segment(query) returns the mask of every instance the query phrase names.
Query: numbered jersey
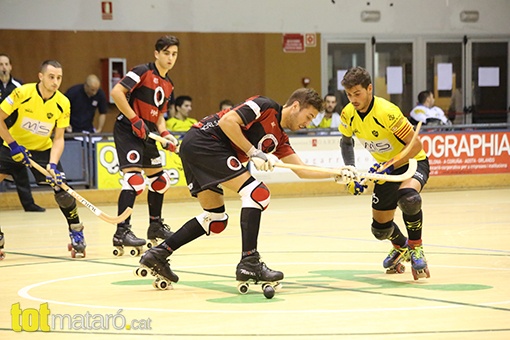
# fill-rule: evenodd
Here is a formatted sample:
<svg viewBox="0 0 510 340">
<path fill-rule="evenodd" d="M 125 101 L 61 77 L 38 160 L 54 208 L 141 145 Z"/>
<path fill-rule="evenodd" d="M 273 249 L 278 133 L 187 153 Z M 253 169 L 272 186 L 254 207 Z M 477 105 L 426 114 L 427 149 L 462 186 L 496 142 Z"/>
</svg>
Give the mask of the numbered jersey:
<svg viewBox="0 0 510 340">
<path fill-rule="evenodd" d="M 351 137 L 355 136 L 365 148 L 370 152 L 377 162 L 386 162 L 402 151 L 405 146 L 403 140 L 409 133 L 413 133 L 413 128 L 401 111 L 396 105 L 382 98 L 374 96 L 374 99 L 369 109 L 367 114 L 362 117 L 355 109 L 351 103 L 345 106 L 341 114 L 341 122 L 338 130 L 346 137 Z M 426 158 L 426 153 L 422 150 L 414 157 L 418 160 L 422 160 Z"/>
<path fill-rule="evenodd" d="M 58 90 L 49 100 L 43 100 L 38 90 L 36 83 L 30 83 L 17 88 L 1 103 L 0 108 L 9 116 L 17 110 L 18 116 L 13 126 L 8 130 L 17 143 L 24 146 L 29 150 L 42 151 L 46 150 L 52 147 L 52 141 L 50 137 L 55 126 L 59 128 L 65 128 L 69 126 L 70 118 L 70 101 Z"/>
<path fill-rule="evenodd" d="M 128 72 L 120 82 L 120 84 L 129 90 L 127 97 L 131 107 L 139 117 L 149 122 L 156 123 L 160 114 L 164 114 L 168 109 L 168 101 L 173 91 L 174 87 L 172 82 L 168 76 L 162 77 L 159 73 L 154 63 L 147 63 L 149 64 L 138 65 Z"/>
</svg>

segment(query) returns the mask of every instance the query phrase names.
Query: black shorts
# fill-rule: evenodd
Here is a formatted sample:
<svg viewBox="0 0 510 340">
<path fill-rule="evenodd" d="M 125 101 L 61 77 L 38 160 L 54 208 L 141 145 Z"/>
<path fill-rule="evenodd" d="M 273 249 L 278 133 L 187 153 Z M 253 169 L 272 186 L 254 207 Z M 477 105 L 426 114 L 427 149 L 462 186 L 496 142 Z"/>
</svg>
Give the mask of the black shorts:
<svg viewBox="0 0 510 340">
<path fill-rule="evenodd" d="M 156 143 L 152 138 L 145 141 L 139 138 L 133 134 L 131 126 L 127 118 L 119 116 L 115 123 L 113 133 L 120 169 L 131 167 L 148 168 L 157 168 L 162 167 L 162 161 L 161 156 L 157 148 Z"/>
<path fill-rule="evenodd" d="M 200 192 L 206 190 L 211 190 L 220 194 L 224 194 L 220 184 L 240 175 L 248 170 L 242 164 L 237 157 L 236 153 L 230 143 L 222 140 L 213 139 L 210 135 L 196 128 L 191 128 L 184 136 L 181 145 L 179 154 L 181 158 L 185 175 L 189 190 L 194 197 Z"/>
<path fill-rule="evenodd" d="M 375 183 L 372 198 L 372 208 L 376 210 L 383 211 L 392 210 L 396 209 L 398 200 L 398 191 L 401 184 L 400 182 L 385 182 L 381 185 Z M 428 158 L 418 161 L 418 167 L 416 172 L 412 178 L 414 178 L 420 182 L 422 190 L 428 180 L 430 171 L 429 166 Z M 408 168 L 408 164 L 393 171 L 391 174 L 403 174 Z"/>
<path fill-rule="evenodd" d="M 3 145 L 0 148 L 0 173 L 5 174 L 12 175 L 12 173 L 20 171 L 24 171 L 25 165 L 19 162 L 13 160 L 10 154 L 10 149 Z M 51 149 L 43 151 L 29 151 L 31 155 L 31 159 L 40 165 L 45 168 L 49 161 L 50 157 L 50 153 Z M 36 180 L 37 184 L 46 184 L 46 176 L 42 174 L 34 168 L 30 166 L 30 170 L 31 170 Z M 62 167 L 60 161 L 57 165 L 57 168 L 61 173 L 63 179 L 65 182 L 65 174 Z"/>
</svg>

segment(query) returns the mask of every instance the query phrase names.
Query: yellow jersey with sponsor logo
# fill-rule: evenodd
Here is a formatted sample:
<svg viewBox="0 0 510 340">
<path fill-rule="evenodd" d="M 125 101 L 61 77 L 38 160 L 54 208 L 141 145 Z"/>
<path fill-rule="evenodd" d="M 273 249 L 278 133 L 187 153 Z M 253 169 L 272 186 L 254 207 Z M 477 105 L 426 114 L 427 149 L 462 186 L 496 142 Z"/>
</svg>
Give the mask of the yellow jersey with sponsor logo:
<svg viewBox="0 0 510 340">
<path fill-rule="evenodd" d="M 365 148 L 370 152 L 377 162 L 386 162 L 402 151 L 405 146 L 403 140 L 409 133 L 413 133 L 413 128 L 401 111 L 396 105 L 383 98 L 374 96 L 374 99 L 367 113 L 363 117 L 359 114 L 351 103 L 344 107 L 341 114 L 341 121 L 339 127 L 339 131 L 347 137 L 351 137 L 355 136 Z M 423 149 L 413 158 L 418 160 L 422 160 L 426 158 L 426 154 Z"/>
<path fill-rule="evenodd" d="M 30 83 L 17 88 L 0 104 L 0 108 L 8 115 L 18 110 L 18 117 L 15 124 L 8 130 L 17 143 L 25 147 L 29 150 L 42 151 L 46 150 L 52 147 L 51 135 L 54 127 L 65 128 L 70 124 L 70 103 L 67 97 L 58 90 L 50 99 L 45 101 L 40 94 L 36 83 Z"/>
</svg>

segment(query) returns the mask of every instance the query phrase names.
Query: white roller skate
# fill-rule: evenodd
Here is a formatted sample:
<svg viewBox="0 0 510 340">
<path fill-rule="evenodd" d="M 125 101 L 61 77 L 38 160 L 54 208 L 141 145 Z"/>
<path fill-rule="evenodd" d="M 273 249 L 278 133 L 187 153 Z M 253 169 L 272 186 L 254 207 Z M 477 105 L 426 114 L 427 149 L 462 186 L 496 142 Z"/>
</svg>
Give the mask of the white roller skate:
<svg viewBox="0 0 510 340">
<path fill-rule="evenodd" d="M 393 247 L 390 251 L 388 255 L 383 262 L 383 267 L 386 268 L 386 274 L 394 274 L 396 273 L 401 274 L 405 272 L 405 267 L 402 262 L 406 261 L 410 261 L 409 249 L 407 245 L 401 247 L 397 245 L 393 245 Z"/>
<path fill-rule="evenodd" d="M 284 276 L 283 272 L 272 270 L 267 267 L 265 263 L 260 261 L 260 257 L 258 253 L 257 254 L 243 258 L 237 266 L 236 273 L 236 279 L 238 282 L 237 290 L 244 295 L 249 291 L 249 283 L 260 284 L 265 297 L 270 299 L 274 296 L 275 291 L 279 290 L 282 286 L 280 282 Z"/>
<path fill-rule="evenodd" d="M 146 277 L 149 273 L 156 278 L 152 284 L 154 288 L 162 290 L 173 289 L 172 282 L 177 283 L 180 278 L 171 270 L 168 258 L 169 252 L 161 248 L 155 247 L 148 250 L 144 253 L 139 261 L 140 265 L 134 272 L 135 275 L 139 277 Z"/>
<path fill-rule="evenodd" d="M 168 225 L 163 223 L 163 219 L 159 219 L 151 222 L 150 223 L 147 233 L 147 248 L 151 248 L 156 245 L 160 242 L 165 240 L 170 237 L 173 233 Z"/>
<path fill-rule="evenodd" d="M 136 256 L 140 255 L 146 242 L 145 240 L 137 237 L 131 230 L 131 225 L 119 225 L 116 232 L 113 237 L 113 246 L 116 248 L 112 251 L 114 256 L 122 256 L 124 253 L 124 247 L 133 247 L 130 251 L 130 256 Z"/>
<path fill-rule="evenodd" d="M 71 253 L 71 258 L 84 258 L 86 255 L 86 245 L 83 232 L 84 228 L 82 222 L 78 223 L 69 225 L 69 234 L 71 242 L 68 245 L 68 249 Z"/>
</svg>

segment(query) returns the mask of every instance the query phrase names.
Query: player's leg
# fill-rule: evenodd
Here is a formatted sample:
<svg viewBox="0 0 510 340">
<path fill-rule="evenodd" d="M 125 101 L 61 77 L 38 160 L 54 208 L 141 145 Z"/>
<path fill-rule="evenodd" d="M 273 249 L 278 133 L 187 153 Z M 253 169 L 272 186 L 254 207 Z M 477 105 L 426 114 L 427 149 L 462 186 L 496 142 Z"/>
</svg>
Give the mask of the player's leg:
<svg viewBox="0 0 510 340">
<path fill-rule="evenodd" d="M 428 180 L 429 170 L 428 160 L 418 162 L 417 175 L 410 179 L 402 183 L 398 191 L 398 205 L 402 213 L 403 219 L 405 223 L 408 235 L 408 243 L 410 250 L 410 257 L 413 269 L 417 271 L 427 270 L 425 276 L 429 276 L 427 267 L 427 263 L 423 249 L 422 240 L 422 227 L 423 223 L 422 200 L 420 193 L 421 190 Z"/>
<path fill-rule="evenodd" d="M 83 231 L 84 227 L 79 217 L 76 199 L 64 190 L 57 186 L 53 186 L 54 194 L 54 198 L 67 222 L 69 235 L 71 242 L 68 247 L 68 250 L 72 252 L 72 257 L 85 257 L 85 252 L 86 244 Z M 46 164 L 49 162 L 50 150 L 44 151 L 31 151 L 33 160 L 37 163 L 42 164 Z M 45 184 L 46 179 L 44 175 L 32 168 L 31 169 L 38 185 Z M 61 173 L 63 180 L 66 184 L 65 173 L 60 162 L 56 166 Z"/>
<path fill-rule="evenodd" d="M 117 120 L 114 127 L 114 138 L 120 169 L 123 175 L 122 186 L 118 201 L 118 209 L 119 215 L 127 208 L 133 208 L 137 197 L 145 190 L 146 183 L 142 173 L 144 142 L 132 134 L 131 126 L 123 121 Z M 130 222 L 130 216 L 126 220 L 118 224 L 116 231 L 113 237 L 113 244 L 117 251 L 113 253 L 120 256 L 123 252 L 123 246 L 129 246 L 139 249 L 146 243 L 144 239 L 138 237 L 132 232 Z"/>
</svg>

